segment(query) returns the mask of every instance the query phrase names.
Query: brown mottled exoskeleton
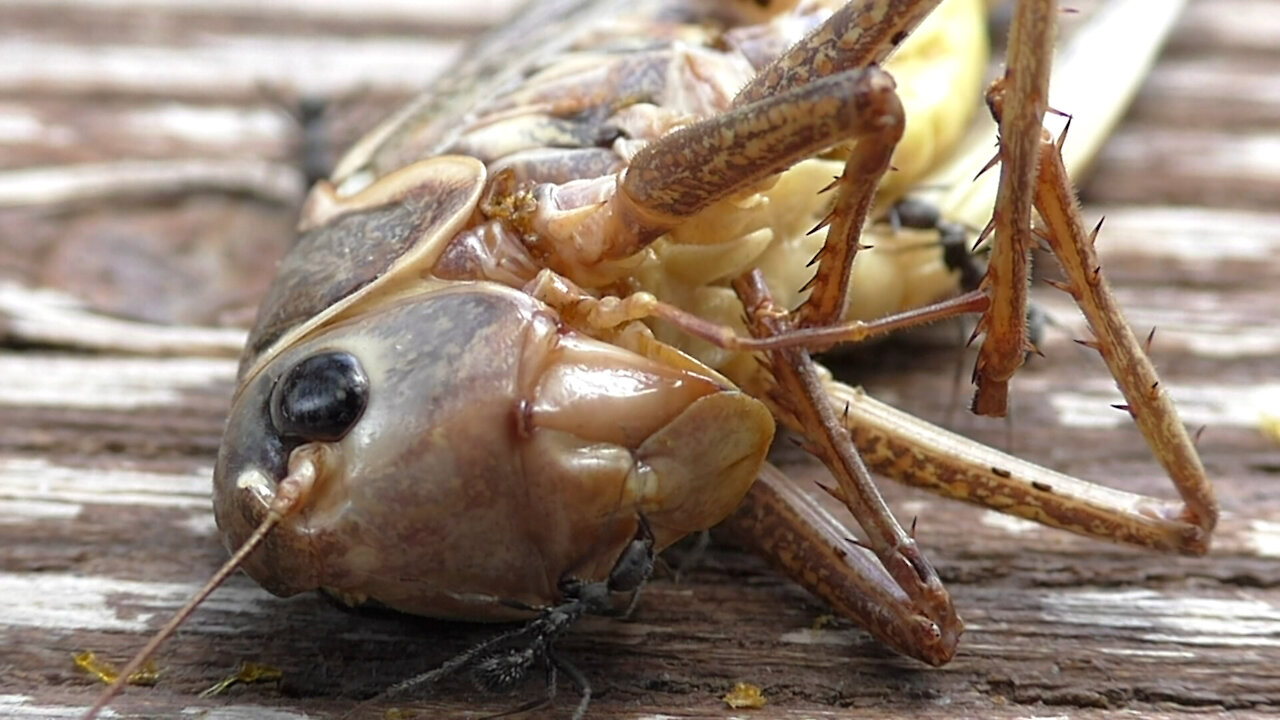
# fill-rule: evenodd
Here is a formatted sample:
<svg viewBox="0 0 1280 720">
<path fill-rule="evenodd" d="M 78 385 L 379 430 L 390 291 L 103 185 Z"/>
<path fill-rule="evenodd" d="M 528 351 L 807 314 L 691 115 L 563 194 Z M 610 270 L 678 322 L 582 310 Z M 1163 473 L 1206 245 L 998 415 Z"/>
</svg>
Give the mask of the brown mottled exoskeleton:
<svg viewBox="0 0 1280 720">
<path fill-rule="evenodd" d="M 207 592 L 239 566 L 277 595 L 320 588 L 352 604 L 370 601 L 411 613 L 467 620 L 536 619 L 545 645 L 578 614 L 601 606 L 585 594 L 636 590 L 651 553 L 738 512 L 760 546 L 806 586 L 896 650 L 936 666 L 951 660 L 964 626 L 930 563 L 882 502 L 867 467 L 917 486 L 1086 535 L 1168 551 L 1204 553 L 1216 520 L 1216 503 L 1192 444 L 1131 330 L 1118 314 L 1081 221 L 1057 142 L 1043 129 L 1057 5 L 1051 0 L 1020 0 L 1014 13 L 1007 72 L 986 93 L 999 125 L 999 179 L 989 267 L 979 286 L 962 292 L 937 251 L 891 253 L 893 239 L 871 225 L 956 139 L 985 64 L 981 0 L 947 0 L 917 32 L 940 0 L 572 1 L 534 3 L 426 95 L 365 137 L 309 196 L 295 248 L 284 259 L 250 337 L 215 475 L 216 516 L 233 559 L 138 657 L 145 658 Z M 977 314 L 982 343 L 975 373 L 975 412 L 1002 415 L 1008 381 L 1030 347 L 1025 335 L 1028 254 L 1036 234 L 1052 249 L 1133 417 L 1182 496 L 1182 502 L 1157 501 L 1070 478 L 947 433 L 834 381 L 810 359 L 810 352 L 965 313 Z M 830 493 L 845 503 L 864 531 L 861 542 L 765 461 L 778 424 L 792 430 L 832 472 Z M 949 62 L 921 61 L 911 50 L 942 47 Z M 911 91 L 911 83 L 949 89 L 940 99 Z"/>
</svg>

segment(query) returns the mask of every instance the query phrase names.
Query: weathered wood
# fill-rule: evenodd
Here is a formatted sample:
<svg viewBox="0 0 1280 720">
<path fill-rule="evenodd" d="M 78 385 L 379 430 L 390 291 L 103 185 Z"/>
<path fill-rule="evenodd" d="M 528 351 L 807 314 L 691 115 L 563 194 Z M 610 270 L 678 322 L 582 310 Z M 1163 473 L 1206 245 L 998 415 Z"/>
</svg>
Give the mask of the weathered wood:
<svg viewBox="0 0 1280 720">
<path fill-rule="evenodd" d="M 509 3 L 457 14 L 449 2 L 204 3 L 181 0 L 11 0 L 0 7 L 0 601 L 0 717 L 75 717 L 101 687 L 70 662 L 83 649 L 122 662 L 223 559 L 208 505 L 208 481 L 234 373 L 234 348 L 279 254 L 288 243 L 304 178 L 302 149 L 334 152 L 432 74 Z M 1164 557 L 1093 542 L 890 485 L 885 491 L 899 516 L 919 518 L 918 537 L 951 589 L 968 627 L 958 659 L 938 670 L 895 657 L 743 551 L 718 543 L 681 574 L 651 583 L 633 622 L 588 619 L 563 644 L 596 685 L 592 718 L 730 715 L 720 698 L 738 680 L 763 685 L 770 704 L 750 717 L 1103 717 L 1115 709 L 1154 719 L 1220 712 L 1259 717 L 1280 707 L 1280 448 L 1259 431 L 1261 414 L 1280 415 L 1280 207 L 1280 115 L 1272 85 L 1280 67 L 1280 22 L 1265 0 L 1195 1 L 1123 127 L 1104 150 L 1084 194 L 1088 216 L 1108 216 L 1100 241 L 1106 270 L 1137 327 L 1158 326 L 1153 356 L 1189 425 L 1207 425 L 1199 447 L 1221 494 L 1224 517 L 1209 558 Z M 241 576 L 219 591 L 160 655 L 161 685 L 130 689 L 115 706 L 122 716 L 163 718 L 210 707 L 217 718 L 338 717 L 389 684 L 437 664 L 495 630 L 340 609 L 318 596 L 274 599 Z M 1119 398 L 1096 358 L 1071 342 L 1079 326 L 1061 294 L 1039 286 L 1037 298 L 1055 318 L 1037 360 L 1013 381 L 1012 422 L 981 420 L 956 411 L 957 354 L 947 327 L 904 346 L 876 347 L 840 370 L 884 400 L 1057 469 L 1141 492 L 1173 494 L 1125 416 L 1107 406 Z M 506 710 L 540 691 L 534 682 L 518 697 L 486 697 L 456 679 L 425 700 L 395 702 L 423 717 L 478 715 Z M 279 685 L 236 687 L 217 699 L 196 697 L 246 659 L 283 669 Z M 332 99 L 321 137 L 304 131 L 277 100 Z M 144 168 L 187 172 L 165 189 L 141 181 Z M 815 477 L 823 472 L 792 451 L 780 451 L 788 471 Z M 354 716 L 381 718 L 387 702 Z M 567 685 L 554 716 L 567 716 Z"/>
</svg>

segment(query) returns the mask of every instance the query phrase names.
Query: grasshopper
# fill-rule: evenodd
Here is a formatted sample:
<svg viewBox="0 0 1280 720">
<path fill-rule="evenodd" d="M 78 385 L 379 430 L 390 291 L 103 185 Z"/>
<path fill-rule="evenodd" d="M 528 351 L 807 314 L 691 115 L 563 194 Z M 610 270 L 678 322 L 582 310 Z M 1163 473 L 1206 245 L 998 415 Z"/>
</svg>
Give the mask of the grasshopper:
<svg viewBox="0 0 1280 720">
<path fill-rule="evenodd" d="M 935 248 L 913 253 L 875 223 L 953 147 L 981 81 L 983 3 L 971 0 L 851 0 L 847 2 L 575 2 L 535 2 L 444 77 L 438 86 L 367 135 L 311 193 L 301 216 L 299 240 L 282 262 L 245 349 L 214 481 L 216 520 L 233 557 L 119 676 L 127 677 L 224 578 L 241 568 L 276 595 L 322 589 L 345 601 L 458 620 L 530 620 L 530 625 L 477 648 L 441 670 L 471 665 L 486 686 L 506 687 L 541 660 L 569 675 L 589 701 L 588 681 L 552 647 L 577 616 L 609 609 L 613 595 L 638 591 L 660 549 L 735 512 L 758 548 L 809 589 L 895 650 L 935 666 L 953 658 L 965 625 L 924 552 L 879 497 L 870 470 L 950 496 L 1097 538 L 1194 555 L 1205 552 L 1217 517 L 1216 499 L 1186 431 L 1108 289 L 1076 202 L 1058 139 L 1044 130 L 1057 3 L 1021 0 L 1014 11 L 1005 73 L 985 92 L 998 129 L 996 200 L 977 223 L 992 247 L 985 275 L 966 289 Z M 1064 268 L 1060 287 L 1077 302 L 1136 423 L 1182 497 L 1174 503 L 1120 492 L 1054 472 L 950 434 L 831 378 L 810 354 L 966 313 L 977 316 L 974 412 L 1003 415 L 1009 381 L 1031 349 L 1026 327 L 1029 251 L 1041 240 Z M 864 532 L 860 540 L 768 462 L 767 452 L 780 425 L 831 470 L 830 494 L 843 502 Z M 908 79 L 957 89 L 931 100 L 909 90 Z M 88 712 L 90 718 L 120 690 L 121 680 Z M 919 60 L 941 46 L 953 62 Z M 962 216 L 960 200 L 948 200 L 941 215 Z"/>
</svg>

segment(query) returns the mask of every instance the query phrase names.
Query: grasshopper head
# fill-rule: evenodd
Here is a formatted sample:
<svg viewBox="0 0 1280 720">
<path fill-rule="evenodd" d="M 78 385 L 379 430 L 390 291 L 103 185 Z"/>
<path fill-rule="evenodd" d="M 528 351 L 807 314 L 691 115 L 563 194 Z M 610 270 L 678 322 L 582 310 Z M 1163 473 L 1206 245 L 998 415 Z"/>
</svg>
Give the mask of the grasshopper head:
<svg viewBox="0 0 1280 720">
<path fill-rule="evenodd" d="M 449 285 L 385 302 L 359 317 L 329 325 L 276 354 L 243 384 L 234 402 L 215 473 L 215 511 L 225 544 L 238 548 L 264 521 L 284 479 L 313 466 L 315 479 L 296 512 L 284 518 L 243 564 L 245 571 L 273 593 L 285 595 L 320 587 L 351 603 L 372 600 L 405 611 L 445 618 L 496 619 L 520 616 L 511 605 L 539 606 L 557 602 L 562 578 L 603 579 L 636 531 L 639 514 L 650 520 L 659 547 L 719 521 L 739 503 L 765 456 L 773 430 L 772 418 L 761 404 L 693 365 L 679 367 L 585 337 L 563 326 L 551 309 L 523 293 L 485 283 Z"/>
</svg>

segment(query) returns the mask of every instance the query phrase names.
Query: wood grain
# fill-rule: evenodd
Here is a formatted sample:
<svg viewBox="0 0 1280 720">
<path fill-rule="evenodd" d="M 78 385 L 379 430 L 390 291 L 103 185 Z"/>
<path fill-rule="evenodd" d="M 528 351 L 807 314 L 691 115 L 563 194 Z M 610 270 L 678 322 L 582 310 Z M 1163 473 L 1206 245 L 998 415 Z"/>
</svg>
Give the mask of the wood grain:
<svg viewBox="0 0 1280 720">
<path fill-rule="evenodd" d="M 310 166 L 323 165 L 511 7 L 505 0 L 457 12 L 449 2 L 196 2 L 189 0 L 10 0 L 0 5 L 0 717 L 75 717 L 101 687 L 70 660 L 83 649 L 122 662 L 225 557 L 212 524 L 208 487 L 243 330 L 290 233 Z M 1209 558 L 1163 557 L 1082 539 L 886 484 L 885 492 L 899 517 L 919 517 L 919 539 L 949 585 L 968 627 L 958 659 L 936 670 L 894 656 L 754 558 L 723 542 L 648 588 L 632 622 L 588 618 L 563 645 L 596 686 L 591 717 L 896 717 L 949 718 L 1265 716 L 1280 709 L 1280 447 L 1259 431 L 1262 414 L 1280 415 L 1280 159 L 1280 14 L 1269 0 L 1194 1 L 1134 106 L 1082 189 L 1087 216 L 1108 216 L 1100 242 L 1105 267 L 1136 327 L 1158 326 L 1153 357 L 1189 425 L 1207 427 L 1199 446 L 1223 500 L 1223 520 Z M 337 718 L 392 683 L 442 662 L 495 630 L 399 616 L 345 611 L 316 595 L 276 599 L 239 576 L 218 592 L 160 654 L 161 684 L 129 690 L 114 708 L 122 717 Z M 981 420 L 956 411 L 957 354 L 951 329 L 876 348 L 839 369 L 882 399 L 1059 470 L 1146 493 L 1172 494 L 1126 417 L 1107 406 L 1118 396 L 1096 359 L 1070 341 L 1078 324 L 1061 295 L 1038 285 L 1035 295 L 1055 319 L 1038 359 L 1013 381 L 1012 422 Z M 356 709 L 354 717 L 381 718 L 392 704 L 428 717 L 477 717 L 508 709 L 539 693 L 536 681 L 515 697 L 484 696 L 457 679 L 426 697 Z M 196 697 L 247 659 L 284 670 L 277 684 L 236 687 L 213 700 Z M 760 711 L 730 711 L 719 698 L 740 680 L 761 685 L 770 704 Z M 779 458 L 789 472 L 817 477 L 823 471 L 785 449 Z M 328 103 L 317 121 L 301 125 L 295 115 L 313 99 Z M 551 717 L 567 717 L 573 701 L 566 685 Z"/>
</svg>

